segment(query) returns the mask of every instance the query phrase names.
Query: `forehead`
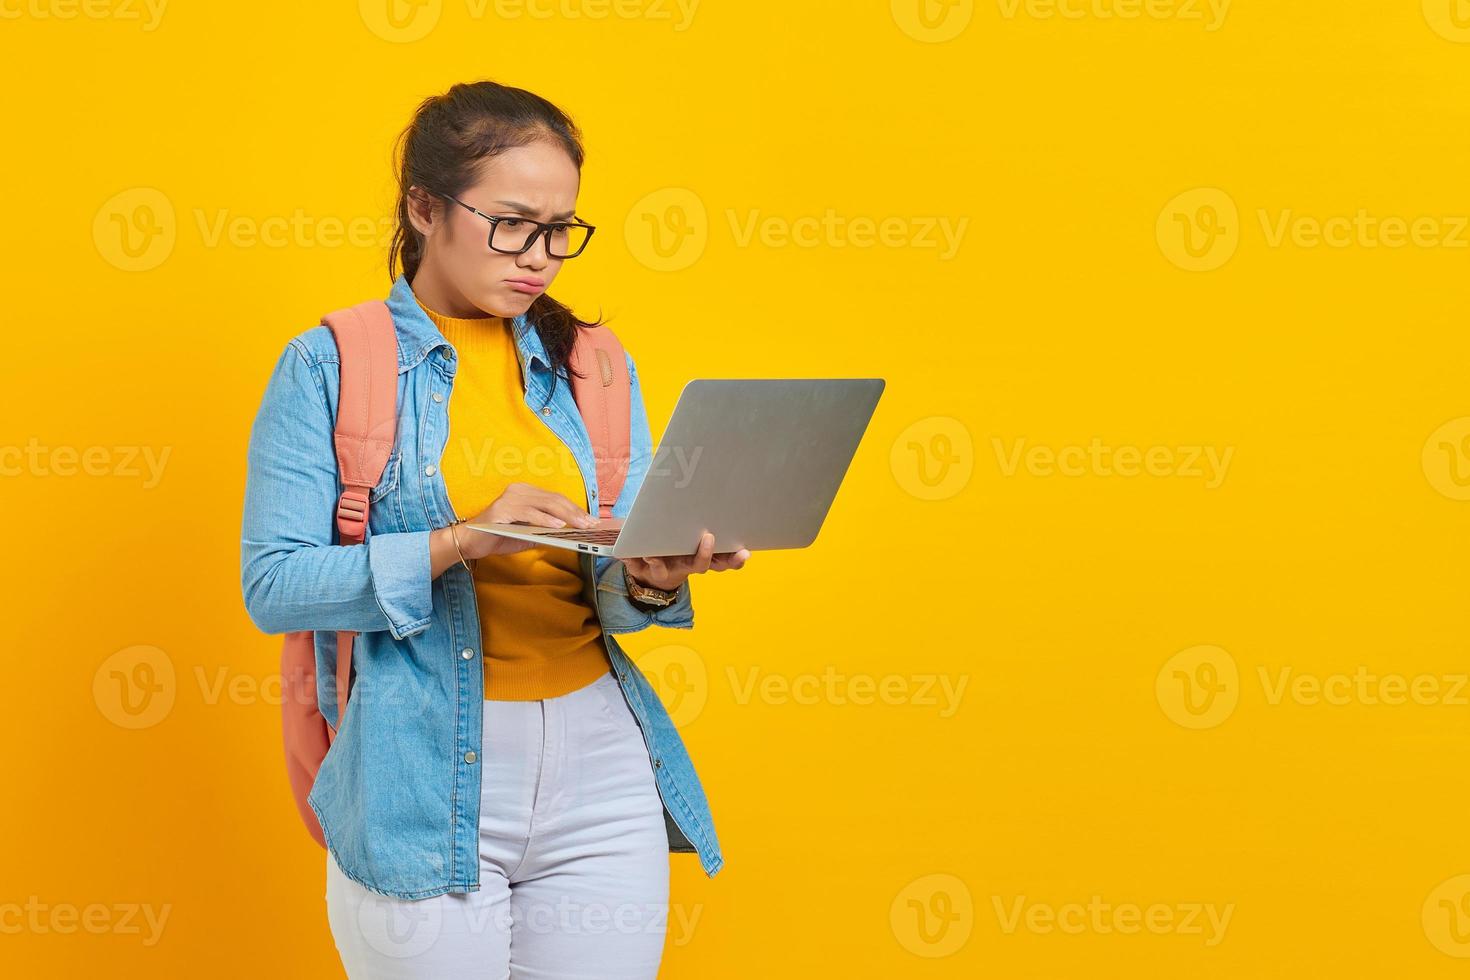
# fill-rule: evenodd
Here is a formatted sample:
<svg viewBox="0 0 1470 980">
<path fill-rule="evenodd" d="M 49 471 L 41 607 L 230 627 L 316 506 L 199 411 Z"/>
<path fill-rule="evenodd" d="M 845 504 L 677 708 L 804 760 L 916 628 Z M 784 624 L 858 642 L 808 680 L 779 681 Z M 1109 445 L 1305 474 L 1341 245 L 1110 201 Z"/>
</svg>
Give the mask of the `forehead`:
<svg viewBox="0 0 1470 980">
<path fill-rule="evenodd" d="M 542 141 L 530 145 L 512 148 L 482 163 L 477 181 L 465 194 L 473 196 L 473 203 L 483 209 L 504 207 L 497 202 L 512 201 L 529 206 L 536 215 L 545 216 L 574 209 L 580 182 L 580 174 L 570 157 L 560 146 Z"/>
</svg>

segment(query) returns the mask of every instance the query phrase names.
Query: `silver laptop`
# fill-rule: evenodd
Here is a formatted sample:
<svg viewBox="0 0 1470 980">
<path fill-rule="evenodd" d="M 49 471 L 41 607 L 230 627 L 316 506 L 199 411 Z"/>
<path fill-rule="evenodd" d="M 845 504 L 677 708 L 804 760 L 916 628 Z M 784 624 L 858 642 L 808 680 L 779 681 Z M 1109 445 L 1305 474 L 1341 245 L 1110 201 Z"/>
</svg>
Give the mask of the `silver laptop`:
<svg viewBox="0 0 1470 980">
<path fill-rule="evenodd" d="M 693 555 L 705 530 L 715 534 L 715 553 L 803 548 L 815 540 L 884 388 L 883 378 L 855 379 L 699 379 L 686 383 L 626 519 L 602 519 L 594 529 L 549 529 L 526 523 L 467 523 L 463 527 L 552 546 L 616 557 Z"/>
</svg>

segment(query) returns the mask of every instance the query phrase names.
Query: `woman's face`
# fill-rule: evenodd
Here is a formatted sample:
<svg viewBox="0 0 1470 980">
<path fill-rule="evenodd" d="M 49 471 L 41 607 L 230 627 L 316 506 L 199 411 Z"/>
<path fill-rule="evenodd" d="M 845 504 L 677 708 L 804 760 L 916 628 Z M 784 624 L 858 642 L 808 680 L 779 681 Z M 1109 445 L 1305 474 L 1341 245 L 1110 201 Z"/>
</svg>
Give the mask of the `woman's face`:
<svg viewBox="0 0 1470 980">
<path fill-rule="evenodd" d="M 492 250 L 488 245 L 491 223 L 445 198 L 433 197 L 439 206 L 431 213 L 417 191 L 411 191 L 410 218 L 425 240 L 424 257 L 412 286 L 429 307 L 451 316 L 518 316 L 526 311 L 538 295 L 548 290 L 564 260 L 548 257 L 545 236 L 541 234 L 529 250 L 516 256 Z M 549 221 L 573 220 L 581 176 L 568 154 L 557 145 L 540 141 L 526 146 L 511 148 L 484 163 L 479 180 L 456 197 L 461 201 L 488 215 Z M 506 247 L 503 238 L 521 242 L 529 228 L 502 224 L 496 238 L 496 247 Z"/>
</svg>

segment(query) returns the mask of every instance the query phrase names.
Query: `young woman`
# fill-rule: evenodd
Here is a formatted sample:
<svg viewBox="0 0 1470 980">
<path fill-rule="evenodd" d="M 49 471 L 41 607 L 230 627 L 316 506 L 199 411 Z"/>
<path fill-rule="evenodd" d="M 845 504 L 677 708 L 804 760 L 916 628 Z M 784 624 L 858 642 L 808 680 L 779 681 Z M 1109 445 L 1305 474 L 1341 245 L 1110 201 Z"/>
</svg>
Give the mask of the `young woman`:
<svg viewBox="0 0 1470 980">
<path fill-rule="evenodd" d="M 422 104 L 399 142 L 397 229 L 389 261 L 393 282 L 387 301 L 398 336 L 400 421 L 388 465 L 372 494 L 369 533 L 363 546 L 335 546 L 333 529 L 338 487 L 332 439 L 339 380 L 337 349 L 326 326 L 293 337 L 276 363 L 251 433 L 242 544 L 242 586 L 250 616 L 267 632 L 317 630 L 320 706 L 338 732 L 308 798 L 328 841 L 326 898 L 330 928 L 351 977 L 654 977 L 668 920 L 668 852 L 694 851 L 710 876 L 723 864 L 703 789 L 663 704 L 614 637 L 651 626 L 692 627 L 689 575 L 741 568 L 750 553 L 713 554 L 713 535 L 705 535 L 694 556 L 619 560 L 513 541 L 458 527 L 466 520 L 590 527 L 597 509 L 594 455 L 570 390 L 568 356 L 582 321 L 545 292 L 565 262 L 581 253 L 593 231 L 575 215 L 584 150 L 569 116 L 531 92 L 484 81 L 456 86 Z M 632 458 L 612 516 L 625 516 L 651 461 L 650 433 L 634 362 L 630 355 Z M 351 699 L 339 726 L 332 684 L 335 630 L 357 631 Z"/>
</svg>

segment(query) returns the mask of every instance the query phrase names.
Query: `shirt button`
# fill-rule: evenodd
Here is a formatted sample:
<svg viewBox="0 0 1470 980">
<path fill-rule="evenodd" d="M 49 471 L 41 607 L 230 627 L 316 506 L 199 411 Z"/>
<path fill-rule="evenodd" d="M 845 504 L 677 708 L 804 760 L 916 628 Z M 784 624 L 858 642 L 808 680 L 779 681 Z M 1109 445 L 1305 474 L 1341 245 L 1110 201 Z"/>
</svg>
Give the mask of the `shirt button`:
<svg viewBox="0 0 1470 980">
<path fill-rule="evenodd" d="M 433 392 L 432 398 L 435 403 L 442 403 L 444 399 L 443 394 L 438 392 Z"/>
<path fill-rule="evenodd" d="M 655 759 L 654 764 L 655 768 L 661 768 L 662 764 L 661 759 Z"/>
<path fill-rule="evenodd" d="M 446 360 L 453 360 L 455 357 L 455 353 L 452 349 L 444 348 L 443 355 Z"/>
<path fill-rule="evenodd" d="M 473 648 L 464 648 L 461 653 L 461 657 L 466 660 L 473 659 L 474 653 Z"/>
<path fill-rule="evenodd" d="M 464 761 L 469 764 L 473 764 L 477 760 L 477 755 L 473 750 L 465 752 Z"/>
<path fill-rule="evenodd" d="M 429 476 L 433 476 L 436 472 L 436 468 L 434 464 L 430 464 L 425 467 L 425 475 Z"/>
<path fill-rule="evenodd" d="M 626 672 L 620 672 L 618 677 L 622 680 L 626 682 L 627 676 Z"/>
<path fill-rule="evenodd" d="M 543 407 L 541 410 L 541 414 L 544 416 L 550 416 L 552 413 L 552 409 L 549 407 Z"/>
</svg>

